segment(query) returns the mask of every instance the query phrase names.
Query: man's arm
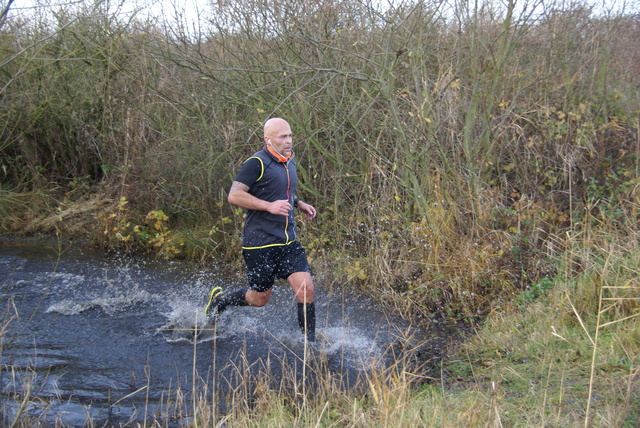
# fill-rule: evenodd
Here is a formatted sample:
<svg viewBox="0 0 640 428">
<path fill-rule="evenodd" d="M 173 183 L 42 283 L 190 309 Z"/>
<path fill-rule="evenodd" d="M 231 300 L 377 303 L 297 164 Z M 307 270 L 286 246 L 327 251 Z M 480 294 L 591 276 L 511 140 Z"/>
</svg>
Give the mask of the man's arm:
<svg viewBox="0 0 640 428">
<path fill-rule="evenodd" d="M 316 217 L 317 213 L 315 209 L 312 205 L 306 203 L 301 200 L 298 200 L 297 204 L 297 208 L 302 212 L 305 214 L 307 219 L 310 220 Z"/>
<path fill-rule="evenodd" d="M 287 216 L 292 207 L 290 203 L 286 200 L 281 200 L 270 202 L 262 200 L 250 194 L 248 186 L 238 181 L 233 181 L 228 197 L 228 202 L 236 206 L 247 209 L 267 211 L 273 214 Z"/>
</svg>

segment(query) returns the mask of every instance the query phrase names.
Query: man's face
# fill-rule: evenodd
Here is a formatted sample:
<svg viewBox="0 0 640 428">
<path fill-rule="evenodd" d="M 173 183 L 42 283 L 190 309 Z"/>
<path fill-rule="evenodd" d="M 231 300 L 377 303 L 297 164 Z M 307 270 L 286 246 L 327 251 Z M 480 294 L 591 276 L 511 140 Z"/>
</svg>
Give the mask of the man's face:
<svg viewBox="0 0 640 428">
<path fill-rule="evenodd" d="M 292 152 L 292 133 L 289 124 L 283 120 L 279 120 L 272 124 L 269 128 L 265 137 L 267 144 L 271 144 L 274 149 L 282 155 L 287 156 Z"/>
</svg>

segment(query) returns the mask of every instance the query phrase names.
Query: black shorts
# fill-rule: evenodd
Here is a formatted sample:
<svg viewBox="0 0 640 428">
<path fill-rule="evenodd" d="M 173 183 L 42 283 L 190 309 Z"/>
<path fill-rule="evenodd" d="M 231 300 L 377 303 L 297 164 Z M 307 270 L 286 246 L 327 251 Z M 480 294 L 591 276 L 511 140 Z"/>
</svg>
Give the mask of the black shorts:
<svg viewBox="0 0 640 428">
<path fill-rule="evenodd" d="M 288 245 L 254 249 L 244 249 L 243 254 L 247 268 L 249 287 L 253 290 L 259 292 L 264 292 L 269 290 L 273 285 L 276 278 L 286 279 L 292 274 L 298 272 L 310 272 L 309 266 L 305 251 L 299 242 L 296 241 Z"/>
</svg>

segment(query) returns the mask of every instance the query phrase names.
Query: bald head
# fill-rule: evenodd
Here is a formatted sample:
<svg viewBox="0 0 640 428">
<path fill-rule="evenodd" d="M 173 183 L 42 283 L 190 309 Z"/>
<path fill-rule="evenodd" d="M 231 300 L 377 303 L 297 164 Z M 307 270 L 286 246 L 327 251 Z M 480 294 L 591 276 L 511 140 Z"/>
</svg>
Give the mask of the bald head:
<svg viewBox="0 0 640 428">
<path fill-rule="evenodd" d="M 282 155 L 287 156 L 292 153 L 292 132 L 290 126 L 287 121 L 281 118 L 271 118 L 264 123 L 264 137 L 265 143 L 269 145 Z"/>
<path fill-rule="evenodd" d="M 288 128 L 290 129 L 289 125 L 287 121 L 281 118 L 271 118 L 266 121 L 264 125 L 264 137 L 270 137 L 273 135 L 278 133 L 280 129 L 284 128 Z"/>
</svg>

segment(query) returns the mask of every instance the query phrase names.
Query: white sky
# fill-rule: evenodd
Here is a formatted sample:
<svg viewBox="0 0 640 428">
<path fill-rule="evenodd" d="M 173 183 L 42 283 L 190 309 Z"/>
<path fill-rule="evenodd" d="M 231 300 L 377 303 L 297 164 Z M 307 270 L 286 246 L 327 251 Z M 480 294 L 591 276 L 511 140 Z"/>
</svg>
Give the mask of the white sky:
<svg viewBox="0 0 640 428">
<path fill-rule="evenodd" d="M 122 12 L 129 13 L 137 8 L 141 8 L 153 16 L 173 21 L 177 10 L 181 18 L 190 21 L 195 20 L 199 13 L 202 17 L 210 12 L 210 3 L 217 0 L 104 0 L 104 3 L 109 3 L 114 11 L 117 5 L 122 4 Z M 24 14 L 35 8 L 77 4 L 82 3 L 89 4 L 90 0 L 14 0 L 11 9 L 14 14 Z M 597 9 L 610 12 L 640 13 L 640 0 L 583 0 L 587 3 L 595 5 Z M 518 0 L 515 4 L 549 3 L 564 4 L 569 5 L 572 0 Z M 452 4 L 473 0 L 441 0 Z M 9 0 L 0 0 L 0 10 L 4 9 Z M 384 2 L 396 2 L 396 0 L 380 0 Z M 507 0 L 495 0 L 503 3 Z M 244 0 L 234 0 L 240 2 Z"/>
<path fill-rule="evenodd" d="M 115 11 L 117 6 L 121 4 L 123 13 L 130 13 L 137 9 L 141 9 L 153 15 L 171 20 L 175 15 L 176 9 L 185 18 L 192 20 L 198 16 L 198 10 L 201 13 L 209 10 L 210 0 L 105 0 L 103 4 L 110 4 L 112 9 Z M 63 5 L 90 4 L 90 0 L 14 0 L 11 6 L 11 13 L 23 15 L 31 12 L 38 8 L 53 9 Z M 0 0 L 0 11 L 8 4 L 8 0 Z"/>
</svg>

